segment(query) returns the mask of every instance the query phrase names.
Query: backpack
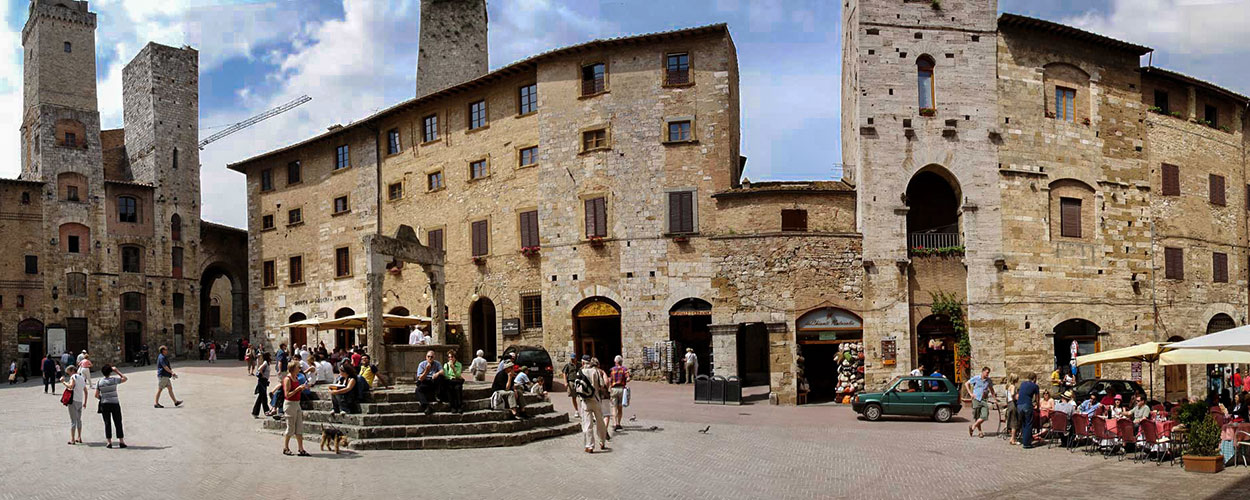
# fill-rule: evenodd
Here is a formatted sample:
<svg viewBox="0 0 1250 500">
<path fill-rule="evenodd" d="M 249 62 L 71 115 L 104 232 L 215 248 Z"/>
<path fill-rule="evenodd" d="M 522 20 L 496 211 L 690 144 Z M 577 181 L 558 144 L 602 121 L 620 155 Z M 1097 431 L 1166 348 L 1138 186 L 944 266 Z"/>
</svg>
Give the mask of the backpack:
<svg viewBox="0 0 1250 500">
<path fill-rule="evenodd" d="M 594 398 L 596 395 L 596 391 L 592 382 L 585 374 L 582 370 L 578 370 L 573 384 L 574 392 L 580 397 L 588 399 Z"/>
</svg>

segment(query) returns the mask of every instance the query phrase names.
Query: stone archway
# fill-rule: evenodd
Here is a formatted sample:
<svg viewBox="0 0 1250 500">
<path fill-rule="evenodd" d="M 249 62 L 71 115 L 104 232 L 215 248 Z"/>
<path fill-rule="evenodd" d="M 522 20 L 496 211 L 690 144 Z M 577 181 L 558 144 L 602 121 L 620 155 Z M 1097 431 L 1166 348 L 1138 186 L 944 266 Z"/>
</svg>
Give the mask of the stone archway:
<svg viewBox="0 0 1250 500">
<path fill-rule="evenodd" d="M 214 262 L 207 265 L 200 273 L 199 289 L 199 319 L 197 331 L 198 338 L 202 340 L 215 338 L 213 329 L 217 326 L 211 321 L 214 317 L 221 319 L 220 324 L 226 324 L 225 318 L 214 315 L 213 300 L 215 287 L 229 286 L 229 291 L 218 290 L 217 312 L 228 310 L 229 329 L 222 332 L 218 341 L 227 340 L 235 342 L 247 336 L 247 294 L 244 276 L 228 263 Z"/>
<path fill-rule="evenodd" d="M 494 361 L 497 353 L 496 309 L 492 300 L 486 297 L 481 297 L 470 306 L 470 343 L 473 350 L 483 350 L 487 361 Z"/>
<path fill-rule="evenodd" d="M 602 366 L 610 366 L 613 358 L 622 352 L 621 309 L 617 303 L 605 297 L 595 296 L 586 299 L 576 305 L 572 311 L 574 322 L 574 352 L 580 355 L 589 355 L 599 359 Z"/>
<path fill-rule="evenodd" d="M 1101 350 L 1098 339 L 1101 330 L 1099 326 L 1091 321 L 1081 318 L 1072 318 L 1057 324 L 1054 328 L 1054 353 L 1055 367 L 1063 373 L 1071 373 L 1072 366 L 1075 356 L 1095 353 Z M 1079 381 L 1098 377 L 1098 364 L 1078 367 L 1076 374 Z"/>
<path fill-rule="evenodd" d="M 712 316 L 712 305 L 706 301 L 698 298 L 687 298 L 676 302 L 669 310 L 669 340 L 674 342 L 674 352 L 679 357 L 684 355 L 686 349 L 693 349 L 699 362 L 697 366 L 698 374 L 712 375 L 713 356 L 712 339 L 710 328 Z M 682 380 L 686 376 L 683 369 Z"/>
</svg>

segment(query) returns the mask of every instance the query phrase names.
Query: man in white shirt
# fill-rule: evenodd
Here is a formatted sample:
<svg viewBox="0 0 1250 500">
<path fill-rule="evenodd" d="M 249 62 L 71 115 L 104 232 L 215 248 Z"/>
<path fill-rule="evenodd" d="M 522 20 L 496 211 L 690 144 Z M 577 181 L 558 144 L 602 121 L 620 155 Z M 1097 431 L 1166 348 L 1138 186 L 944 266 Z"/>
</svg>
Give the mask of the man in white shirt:
<svg viewBox="0 0 1250 500">
<path fill-rule="evenodd" d="M 919 366 L 919 367 L 911 371 L 909 375 L 912 376 L 924 376 L 925 368 L 924 364 Z"/>
<path fill-rule="evenodd" d="M 412 332 L 410 333 L 409 342 L 410 345 L 415 345 L 424 344 L 426 338 L 422 330 L 419 328 L 414 327 Z"/>
<path fill-rule="evenodd" d="M 698 360 L 697 356 L 692 348 L 687 348 L 684 360 L 686 376 L 686 383 L 693 383 L 698 371 Z"/>
<path fill-rule="evenodd" d="M 316 358 L 315 366 L 317 383 L 329 383 L 333 381 L 334 374 L 332 364 L 322 356 L 319 353 Z"/>
</svg>

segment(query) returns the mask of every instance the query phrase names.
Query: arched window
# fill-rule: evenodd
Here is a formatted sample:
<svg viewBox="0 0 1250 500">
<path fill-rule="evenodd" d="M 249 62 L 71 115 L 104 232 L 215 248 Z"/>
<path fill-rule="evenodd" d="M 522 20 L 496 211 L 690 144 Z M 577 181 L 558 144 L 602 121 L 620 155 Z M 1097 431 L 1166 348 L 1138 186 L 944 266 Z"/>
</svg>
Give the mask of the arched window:
<svg viewBox="0 0 1250 500">
<path fill-rule="evenodd" d="M 181 241 L 181 231 L 182 225 L 180 216 L 178 214 L 174 214 L 171 218 L 171 225 L 170 229 L 171 235 L 171 239 L 174 241 Z"/>
<path fill-rule="evenodd" d="M 934 70 L 935 62 L 929 55 L 922 55 L 916 60 L 917 70 L 918 94 L 918 101 L 920 109 L 931 109 L 935 107 Z"/>
<path fill-rule="evenodd" d="M 139 222 L 139 210 L 137 198 L 130 196 L 122 196 L 118 198 L 118 217 L 120 222 L 135 223 Z"/>
</svg>

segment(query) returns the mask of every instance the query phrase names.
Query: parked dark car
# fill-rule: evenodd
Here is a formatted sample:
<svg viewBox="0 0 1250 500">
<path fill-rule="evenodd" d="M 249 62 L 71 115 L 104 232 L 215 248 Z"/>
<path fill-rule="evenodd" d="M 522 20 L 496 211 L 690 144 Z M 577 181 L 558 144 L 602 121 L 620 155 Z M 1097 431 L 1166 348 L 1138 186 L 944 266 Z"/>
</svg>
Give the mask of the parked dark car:
<svg viewBox="0 0 1250 500">
<path fill-rule="evenodd" d="M 884 392 L 858 394 L 853 400 L 852 409 L 870 421 L 877 421 L 884 415 L 899 415 L 928 416 L 939 422 L 947 422 L 960 411 L 962 405 L 957 387 L 944 377 L 923 377 L 905 376 L 887 384 Z"/>
<path fill-rule="evenodd" d="M 1080 382 L 1073 389 L 1074 397 L 1074 401 L 1078 403 L 1089 398 L 1090 393 L 1099 394 L 1101 400 L 1103 392 L 1113 397 L 1118 394 L 1122 396 L 1125 402 L 1132 401 L 1133 396 L 1139 393 L 1146 393 L 1139 383 L 1129 380 L 1101 379 L 1089 379 Z"/>
<path fill-rule="evenodd" d="M 514 353 L 516 354 L 516 364 L 527 367 L 526 373 L 532 381 L 540 377 L 544 377 L 544 390 L 551 391 L 555 372 L 551 357 L 545 348 L 536 346 L 514 345 L 506 348 L 504 352 L 504 356 Z"/>
</svg>

